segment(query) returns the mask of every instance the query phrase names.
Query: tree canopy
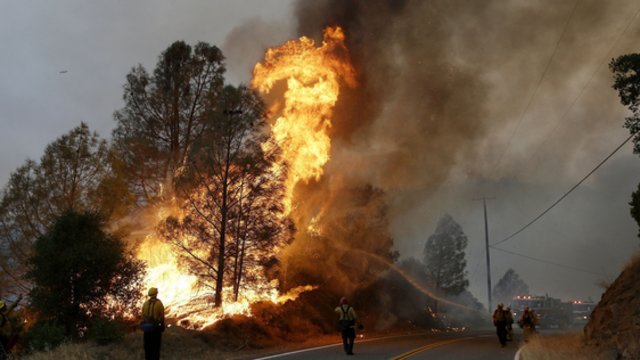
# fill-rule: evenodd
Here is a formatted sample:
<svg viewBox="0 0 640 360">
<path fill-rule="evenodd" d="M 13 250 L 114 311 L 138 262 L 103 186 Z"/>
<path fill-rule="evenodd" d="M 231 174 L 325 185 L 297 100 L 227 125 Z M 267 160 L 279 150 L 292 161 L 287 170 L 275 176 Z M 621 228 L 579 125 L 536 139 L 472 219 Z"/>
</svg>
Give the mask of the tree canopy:
<svg viewBox="0 0 640 360">
<path fill-rule="evenodd" d="M 609 66 L 614 76 L 614 81 L 613 88 L 618 91 L 621 103 L 629 108 L 632 112 L 632 116 L 625 118 L 624 127 L 628 128 L 631 134 L 635 134 L 633 139 L 634 145 L 634 153 L 640 154 L 640 57 L 640 53 L 621 55 L 610 62 Z M 640 184 L 638 188 L 632 195 L 631 203 L 630 213 L 634 220 L 640 225 Z M 637 235 L 640 236 L 640 231 Z"/>
<path fill-rule="evenodd" d="M 28 160 L 11 174 L 8 184 L 3 190 L 0 205 L 0 252 L 2 269 L 10 279 L 15 291 L 27 292 L 28 286 L 22 279 L 25 271 L 25 264 L 30 256 L 32 246 L 36 239 L 44 234 L 56 218 L 67 210 L 99 212 L 107 217 L 128 203 L 126 189 L 119 189 L 111 185 L 119 183 L 110 166 L 110 154 L 106 141 L 100 138 L 95 132 L 91 132 L 86 124 L 82 123 L 47 146 L 39 162 Z"/>
<path fill-rule="evenodd" d="M 494 287 L 492 291 L 492 296 L 495 301 L 499 303 L 509 303 L 515 295 L 525 295 L 529 294 L 529 287 L 519 276 L 514 270 L 510 268 L 505 273 L 500 279 Z"/>
<path fill-rule="evenodd" d="M 228 284 L 232 284 L 236 300 L 246 269 L 250 266 L 270 258 L 286 223 L 282 215 L 283 174 L 275 172 L 271 166 L 274 154 L 265 151 L 261 145 L 266 141 L 264 108 L 260 99 L 249 88 L 226 86 L 216 104 L 216 109 L 203 128 L 203 134 L 193 145 L 189 153 L 189 160 L 175 180 L 176 192 L 181 202 L 182 216 L 167 219 L 162 229 L 166 239 L 175 245 L 192 272 L 200 278 L 202 284 L 214 290 L 216 307 L 221 305 L 223 288 Z"/>
<path fill-rule="evenodd" d="M 149 202 L 162 195 L 164 191 L 171 191 L 174 175 L 185 163 L 191 145 L 203 132 L 207 123 L 213 114 L 220 111 L 218 98 L 223 88 L 223 74 L 225 70 L 221 51 L 216 47 L 203 42 L 197 43 L 193 48 L 182 41 L 177 41 L 168 47 L 160 56 L 154 71 L 150 74 L 140 65 L 132 69 L 124 86 L 124 96 L 125 106 L 114 114 L 117 126 L 113 133 L 114 146 L 118 152 L 132 192 L 137 195 L 138 202 Z"/>
<path fill-rule="evenodd" d="M 450 215 L 446 214 L 438 221 L 435 232 L 429 237 L 425 245 L 424 252 L 424 263 L 426 268 L 426 272 L 434 289 L 438 292 L 451 295 L 455 295 L 459 294 L 466 289 L 469 283 L 467 279 L 465 253 L 468 240 L 461 227 Z"/>
<path fill-rule="evenodd" d="M 103 230 L 104 223 L 97 214 L 68 210 L 55 220 L 52 226 L 35 242 L 32 256 L 29 261 L 31 268 L 27 277 L 34 283 L 30 293 L 31 304 L 40 314 L 42 319 L 54 320 L 66 326 L 67 335 L 76 336 L 83 327 L 87 326 L 89 318 L 99 316 L 121 314 L 134 308 L 139 300 L 143 271 L 143 264 L 126 251 L 124 243 L 117 237 Z"/>
</svg>

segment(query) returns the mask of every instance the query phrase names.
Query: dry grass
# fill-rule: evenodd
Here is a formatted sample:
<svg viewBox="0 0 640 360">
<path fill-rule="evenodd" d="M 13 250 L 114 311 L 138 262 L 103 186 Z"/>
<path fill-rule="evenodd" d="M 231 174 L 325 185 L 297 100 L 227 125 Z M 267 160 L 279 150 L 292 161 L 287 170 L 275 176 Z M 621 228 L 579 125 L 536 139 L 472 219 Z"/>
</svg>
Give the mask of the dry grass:
<svg viewBox="0 0 640 360">
<path fill-rule="evenodd" d="M 142 332 L 128 334 L 122 341 L 106 346 L 97 345 L 91 342 L 63 344 L 52 351 L 35 353 L 24 358 L 28 360 L 51 360 L 55 359 L 66 360 L 74 359 L 81 360 L 99 360 L 120 359 L 124 360 L 143 359 L 144 355 L 142 344 Z M 220 352 L 190 332 L 180 328 L 170 328 L 163 334 L 162 359 L 231 359 L 230 354 Z"/>
<path fill-rule="evenodd" d="M 605 360 L 612 359 L 612 355 L 587 346 L 584 343 L 583 335 L 577 332 L 576 333 L 556 335 L 541 335 L 533 336 L 522 349 L 521 356 L 521 360 L 583 360 L 587 359 L 598 360 Z"/>
<path fill-rule="evenodd" d="M 163 333 L 162 351 L 162 358 L 167 360 L 178 359 L 225 359 L 229 360 L 250 359 L 273 353 L 340 342 L 338 335 L 321 335 L 312 337 L 307 340 L 281 344 L 277 346 L 261 349 L 252 348 L 241 345 L 224 348 L 220 348 L 221 342 L 216 340 L 217 336 L 210 334 L 200 334 L 180 328 L 172 327 Z M 23 357 L 27 360 L 132 360 L 144 359 L 141 331 L 127 335 L 122 341 L 105 346 L 101 346 L 91 342 L 75 343 L 68 343 L 60 346 L 52 351 L 36 353 Z"/>
</svg>

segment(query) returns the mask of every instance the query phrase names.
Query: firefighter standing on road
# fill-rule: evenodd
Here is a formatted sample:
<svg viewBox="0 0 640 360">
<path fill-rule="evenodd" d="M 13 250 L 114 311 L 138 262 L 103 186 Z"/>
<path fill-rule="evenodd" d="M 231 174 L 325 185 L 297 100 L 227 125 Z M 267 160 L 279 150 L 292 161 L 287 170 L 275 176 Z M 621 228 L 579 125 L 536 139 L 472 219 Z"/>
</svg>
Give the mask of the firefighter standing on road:
<svg viewBox="0 0 640 360">
<path fill-rule="evenodd" d="M 0 300 L 0 344 L 2 347 L 2 351 L 0 351 L 0 359 L 6 358 L 7 354 L 16 343 L 18 339 L 17 334 L 18 332 L 15 328 L 16 316 L 13 311 L 23 297 L 20 295 L 14 303 L 8 307 L 4 301 Z"/>
<path fill-rule="evenodd" d="M 535 327 L 538 322 L 537 316 L 533 310 L 530 310 L 528 306 L 526 306 L 521 316 L 521 317 L 518 321 L 519 326 L 523 329 L 523 335 L 525 343 L 535 332 Z"/>
<path fill-rule="evenodd" d="M 512 324 L 514 323 L 513 314 L 510 308 L 511 307 L 506 307 L 505 311 L 506 329 L 506 335 L 507 341 L 512 341 L 513 339 L 513 331 Z"/>
<path fill-rule="evenodd" d="M 144 304 L 142 310 L 142 320 L 141 327 L 143 331 L 143 339 L 145 354 L 145 360 L 159 360 L 162 334 L 165 328 L 164 319 L 164 307 L 161 301 L 157 298 L 158 292 L 157 288 L 150 288 L 148 292 L 149 299 Z"/>
<path fill-rule="evenodd" d="M 503 309 L 503 304 L 498 304 L 498 305 L 492 316 L 493 320 L 493 323 L 496 328 L 497 335 L 500 343 L 502 347 L 505 347 L 507 342 L 507 320 L 505 314 L 504 307 Z"/>
<path fill-rule="evenodd" d="M 339 314 L 339 324 L 341 332 L 343 343 L 344 350 L 347 355 L 354 355 L 353 350 L 354 343 L 355 337 L 355 329 L 357 318 L 355 311 L 352 306 L 349 305 L 346 298 L 342 297 L 339 305 L 334 311 Z"/>
</svg>

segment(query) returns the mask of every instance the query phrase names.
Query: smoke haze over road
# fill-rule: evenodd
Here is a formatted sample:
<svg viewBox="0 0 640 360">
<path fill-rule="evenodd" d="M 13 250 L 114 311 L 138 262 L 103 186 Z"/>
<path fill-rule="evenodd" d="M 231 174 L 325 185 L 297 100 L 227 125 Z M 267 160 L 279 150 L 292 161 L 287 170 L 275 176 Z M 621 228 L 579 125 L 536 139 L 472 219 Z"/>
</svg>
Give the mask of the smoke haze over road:
<svg viewBox="0 0 640 360">
<path fill-rule="evenodd" d="M 332 158 L 326 170 L 330 180 L 318 186 L 346 188 L 370 184 L 384 191 L 390 232 L 401 257 L 421 256 L 424 244 L 440 216 L 449 212 L 469 236 L 467 259 L 472 293 L 482 301 L 486 301 L 482 207 L 474 198 L 489 196 L 489 229 L 492 242 L 499 241 L 531 220 L 586 174 L 628 135 L 622 124 L 627 112 L 618 100 L 607 65 L 613 56 L 639 51 L 640 25 L 637 1 L 521 1 L 372 1 L 318 0 L 293 1 L 184 2 L 180 3 L 143 1 L 125 5 L 84 3 L 70 0 L 54 4 L 44 1 L 8 5 L 0 16 L 0 38 L 5 54 L 0 60 L 0 121 L 5 130 L 0 137 L 0 182 L 5 185 L 10 173 L 28 157 L 38 159 L 45 145 L 84 120 L 106 138 L 115 124 L 110 115 L 122 105 L 122 87 L 127 71 L 139 62 L 150 69 L 159 53 L 174 40 L 205 41 L 220 46 L 227 58 L 228 77 L 231 82 L 250 82 L 252 68 L 267 48 L 303 34 L 319 40 L 324 25 L 343 25 L 347 44 L 359 77 L 359 87 L 343 90 L 332 129 Z M 628 214 L 630 195 L 640 180 L 640 161 L 627 145 L 575 192 L 525 232 L 502 245 L 505 249 L 600 274 L 594 275 L 492 251 L 494 285 L 509 267 L 515 269 L 535 294 L 598 299 L 602 290 L 597 283 L 613 280 L 638 245 L 637 226 Z"/>
</svg>

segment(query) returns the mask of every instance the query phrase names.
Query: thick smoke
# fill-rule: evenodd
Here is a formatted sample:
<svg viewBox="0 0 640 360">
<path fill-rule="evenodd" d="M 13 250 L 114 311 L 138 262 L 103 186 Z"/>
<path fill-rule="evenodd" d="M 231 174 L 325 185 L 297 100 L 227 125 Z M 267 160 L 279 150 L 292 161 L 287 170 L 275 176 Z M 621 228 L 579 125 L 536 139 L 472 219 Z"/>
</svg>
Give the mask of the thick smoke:
<svg viewBox="0 0 640 360">
<path fill-rule="evenodd" d="M 301 235 L 313 220 L 321 219 L 322 239 L 306 234 L 283 254 L 283 270 L 293 282 L 303 281 L 305 276 L 349 290 L 354 286 L 350 276 L 359 272 L 374 276 L 379 268 L 366 272 L 370 258 L 355 270 L 338 265 L 364 257 L 345 250 L 365 240 L 362 250 L 388 253 L 391 238 L 400 255 L 420 257 L 425 241 L 441 214 L 449 211 L 469 235 L 468 263 L 472 292 L 484 292 L 482 206 L 471 199 L 485 195 L 497 197 L 490 202 L 490 232 L 495 242 L 532 218 L 590 170 L 626 136 L 621 124 L 626 112 L 611 89 L 611 76 L 607 67 L 610 58 L 634 51 L 640 31 L 634 19 L 638 5 L 632 0 L 609 1 L 583 0 L 560 2 L 549 0 L 468 1 L 456 0 L 417 1 L 405 0 L 299 0 L 294 7 L 298 34 L 319 39 L 326 25 L 342 25 L 358 79 L 358 88 L 342 87 L 332 127 L 332 153 L 322 181 L 299 186 L 296 224 Z M 530 228 L 506 248 L 613 277 L 636 242 L 626 203 L 640 176 L 630 154 L 611 161 L 610 175 L 595 174 L 576 198 L 570 198 L 546 217 L 544 228 Z M 598 278 L 529 262 L 494 253 L 494 278 L 512 266 L 527 279 L 534 293 L 582 297 L 598 293 Z M 375 223 L 351 237 L 358 225 L 332 229 L 330 224 L 345 224 L 344 214 L 380 214 Z M 265 38 L 264 26 L 245 25 L 231 36 Z M 602 241 L 606 238 L 618 239 L 618 246 L 603 252 Z M 603 255 L 614 266 L 592 268 Z M 301 265 L 304 276 L 293 281 L 294 267 Z M 557 285 L 542 281 L 560 272 Z M 281 31 L 268 42 L 289 40 Z M 377 194 L 369 206 L 366 188 Z M 598 224 L 599 233 L 584 223 Z"/>
<path fill-rule="evenodd" d="M 318 38 L 325 25 L 342 25 L 359 79 L 358 89 L 343 89 L 332 128 L 332 160 L 327 166 L 327 180 L 299 192 L 302 197 L 317 192 L 333 200 L 328 209 L 340 209 L 350 203 L 348 194 L 337 198 L 327 184 L 339 182 L 344 190 L 369 185 L 384 191 L 389 205 L 388 216 L 396 247 L 405 257 L 421 250 L 436 219 L 446 211 L 452 212 L 471 234 L 471 241 L 479 244 L 484 230 L 472 218 L 482 219 L 471 198 L 497 194 L 502 204 L 494 218 L 497 236 L 505 236 L 571 186 L 621 141 L 625 132 L 620 128 L 625 112 L 611 88 L 611 78 L 606 65 L 613 56 L 636 50 L 632 46 L 640 31 L 632 20 L 638 5 L 633 1 L 486 1 L 299 0 L 296 7 L 299 34 Z M 570 229 L 560 248 L 552 246 L 558 229 L 533 234 L 523 242 L 532 244 L 530 255 L 550 257 L 539 249 L 550 248 L 555 261 L 588 268 L 593 252 L 574 248 L 571 241 L 585 243 L 584 218 L 599 217 L 592 209 L 580 210 L 585 201 L 573 203 Z M 543 285 L 532 280 L 533 292 L 553 292 L 564 285 Z M 610 229 L 629 226 L 622 212 L 616 220 L 608 219 Z M 574 296 L 583 296 L 585 285 L 597 281 L 592 278 L 575 285 Z M 470 244 L 469 256 L 481 258 L 479 245 Z M 494 277 L 509 266 L 498 257 Z M 470 275 L 476 276 L 478 259 L 470 259 Z M 618 186 L 617 182 L 602 185 L 605 190 Z M 598 179 L 585 186 L 597 187 Z M 558 227 L 567 228 L 560 219 Z"/>
<path fill-rule="evenodd" d="M 345 28 L 347 42 L 360 76 L 361 86 L 342 98 L 338 115 L 334 122 L 334 138 L 344 142 L 335 146 L 333 164 L 358 162 L 357 175 L 387 190 L 409 188 L 426 188 L 441 184 L 455 168 L 467 175 L 477 175 L 491 180 L 519 175 L 531 167 L 521 165 L 535 151 L 537 157 L 548 159 L 548 154 L 555 154 L 553 167 L 570 162 L 587 139 L 579 137 L 541 149 L 540 145 L 552 131 L 587 131 L 593 134 L 611 128 L 607 120 L 597 116 L 560 118 L 595 70 L 609 59 L 607 52 L 625 24 L 634 5 L 631 1 L 608 2 L 586 1 L 572 2 L 530 1 L 354 1 L 329 0 L 325 1 L 298 1 L 299 34 L 319 34 L 326 25 L 339 25 Z M 591 112 L 584 105 L 603 95 L 597 92 L 586 94 L 574 112 Z M 610 89 L 610 77 L 605 76 L 601 85 L 598 78 L 592 81 L 591 87 Z M 527 108 L 532 92 L 540 81 L 536 96 Z M 576 121 L 568 130 L 560 121 Z M 612 109 L 598 106 L 599 113 L 606 113 Z M 547 69 L 543 82 L 538 80 Z M 616 102 L 608 102 L 609 107 L 617 106 Z"/>
</svg>

